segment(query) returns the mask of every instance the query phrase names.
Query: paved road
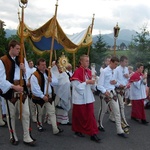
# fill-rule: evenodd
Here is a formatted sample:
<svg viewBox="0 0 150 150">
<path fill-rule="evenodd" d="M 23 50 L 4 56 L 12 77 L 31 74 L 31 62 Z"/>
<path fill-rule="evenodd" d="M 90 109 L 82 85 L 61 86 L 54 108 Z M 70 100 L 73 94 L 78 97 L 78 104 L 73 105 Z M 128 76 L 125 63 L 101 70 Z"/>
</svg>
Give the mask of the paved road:
<svg viewBox="0 0 150 150">
<path fill-rule="evenodd" d="M 18 119 L 17 124 L 17 131 L 20 142 L 18 146 L 14 146 L 9 143 L 9 135 L 8 130 L 9 129 L 0 127 L 0 150 L 13 150 L 11 149 L 20 150 L 26 150 L 24 149 L 32 150 L 36 149 L 37 150 L 149 150 L 150 148 L 150 125 L 146 126 L 136 122 L 130 119 L 130 115 L 131 107 L 126 106 L 125 109 L 126 117 L 128 122 L 130 126 L 130 133 L 126 139 L 117 136 L 116 131 L 115 124 L 109 121 L 108 118 L 108 114 L 105 115 L 104 121 L 104 125 L 106 132 L 102 132 L 98 134 L 101 139 L 101 143 L 96 143 L 92 141 L 91 141 L 89 136 L 86 136 L 83 138 L 76 137 L 71 130 L 71 126 L 67 126 L 61 125 L 60 127 L 64 129 L 64 131 L 61 135 L 57 136 L 52 134 L 52 130 L 50 125 L 46 124 L 44 124 L 46 131 L 41 133 L 37 131 L 35 122 L 31 124 L 33 129 L 32 133 L 33 137 L 37 139 L 37 145 L 34 147 L 30 147 L 23 144 L 21 135 L 22 133 L 22 128 L 21 123 Z M 99 100 L 97 96 L 96 95 L 95 110 L 95 116 L 97 117 L 99 105 Z M 147 118 L 150 122 L 150 110 L 146 110 Z M 70 119 L 71 117 L 71 110 L 70 112 Z"/>
</svg>

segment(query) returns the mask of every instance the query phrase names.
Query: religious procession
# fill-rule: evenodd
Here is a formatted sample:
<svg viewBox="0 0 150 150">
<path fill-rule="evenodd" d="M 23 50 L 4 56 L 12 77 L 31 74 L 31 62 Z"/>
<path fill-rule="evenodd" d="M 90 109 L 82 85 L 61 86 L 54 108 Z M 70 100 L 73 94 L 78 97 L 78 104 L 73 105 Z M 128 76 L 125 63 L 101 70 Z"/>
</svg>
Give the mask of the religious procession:
<svg viewBox="0 0 150 150">
<path fill-rule="evenodd" d="M 107 140 L 107 136 L 103 139 L 101 134 L 108 132 L 105 126 L 104 118 L 108 116 L 110 127 L 114 122 L 116 129 L 112 127 L 115 132 L 114 136 L 116 135 L 121 139 L 129 139 L 131 126 L 126 118 L 125 110 L 128 105 L 131 109 L 129 115 L 130 119 L 138 124 L 144 125 L 148 126 L 149 122 L 146 117 L 145 106 L 149 103 L 150 99 L 149 87 L 147 85 L 148 72 L 144 68 L 144 64 L 140 62 L 137 62 L 134 68 L 128 65 L 128 57 L 123 55 L 119 59 L 116 55 L 110 56 L 106 56 L 103 64 L 100 68 L 100 73 L 98 76 L 95 64 L 90 62 L 89 50 L 92 43 L 92 28 L 93 24 L 91 25 L 79 35 L 69 38 L 65 35 L 56 18 L 57 11 L 55 11 L 54 17 L 52 18 L 40 28 L 36 30 L 31 30 L 27 25 L 23 23 L 23 15 L 20 21 L 18 32 L 20 42 L 14 39 L 9 42 L 8 47 L 8 53 L 0 58 L 0 130 L 3 128 L 8 128 L 9 136 L 5 144 L 9 143 L 14 146 L 20 145 L 20 140 L 27 146 L 33 147 L 38 145 L 38 138 L 34 137 L 34 130 L 36 130 L 40 133 L 50 134 L 45 128 L 45 123 L 50 126 L 52 135 L 60 137 L 65 131 L 62 126 L 70 126 L 72 134 L 78 138 L 84 139 L 87 135 L 93 143 L 101 143 L 103 140 Z M 42 49 L 50 49 L 49 64 L 48 66 L 45 58 L 40 58 L 36 60 L 36 65 L 32 60 L 28 60 L 28 56 L 26 54 L 24 44 L 24 38 L 29 37 L 29 42 L 37 53 L 42 53 Z M 63 48 L 68 52 L 73 52 L 74 59 L 71 63 L 64 54 L 64 53 L 57 59 L 53 57 L 53 51 L 55 55 L 55 49 L 61 49 Z M 81 46 L 88 47 L 88 52 L 81 55 L 78 61 L 79 63 L 75 64 L 75 53 Z M 23 135 L 19 134 L 18 135 L 16 125 L 20 119 L 21 123 L 18 127 L 23 129 Z M 23 11 L 26 8 L 27 0 L 21 0 L 20 5 Z M 98 114 L 95 114 L 95 97 L 98 97 Z M 36 124 L 36 129 L 31 128 L 32 123 Z M 115 36 L 118 37 L 118 27 L 115 31 Z M 56 10 L 58 5 L 56 3 Z"/>
</svg>

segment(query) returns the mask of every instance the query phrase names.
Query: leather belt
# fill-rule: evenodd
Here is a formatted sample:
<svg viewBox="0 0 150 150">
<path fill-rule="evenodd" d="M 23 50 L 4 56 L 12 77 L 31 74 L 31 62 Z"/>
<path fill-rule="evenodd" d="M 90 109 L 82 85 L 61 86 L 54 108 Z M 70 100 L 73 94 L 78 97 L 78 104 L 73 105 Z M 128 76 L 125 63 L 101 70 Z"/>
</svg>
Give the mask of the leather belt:
<svg viewBox="0 0 150 150">
<path fill-rule="evenodd" d="M 20 85 L 20 80 L 14 80 L 14 85 Z M 24 80 L 22 78 L 22 82 L 24 86 Z"/>
</svg>

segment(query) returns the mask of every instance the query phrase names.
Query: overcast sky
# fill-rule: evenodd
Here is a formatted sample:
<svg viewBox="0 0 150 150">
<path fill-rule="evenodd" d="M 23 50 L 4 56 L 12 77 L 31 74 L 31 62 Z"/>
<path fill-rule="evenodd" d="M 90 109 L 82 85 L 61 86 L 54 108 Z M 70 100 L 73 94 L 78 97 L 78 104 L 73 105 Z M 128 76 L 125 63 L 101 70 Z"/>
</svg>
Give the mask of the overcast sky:
<svg viewBox="0 0 150 150">
<path fill-rule="evenodd" d="M 58 0 L 58 5 L 57 18 L 64 32 L 68 34 L 71 34 L 80 32 L 86 28 L 91 24 L 92 20 L 93 14 L 95 14 L 94 26 L 93 31 L 93 35 L 101 33 L 102 34 L 109 33 L 113 32 L 113 28 L 116 24 L 118 22 L 120 29 L 128 29 L 132 30 L 141 31 L 139 29 L 146 25 L 150 30 L 150 4 L 149 0 Z M 27 8 L 25 8 L 25 16 L 24 21 L 30 28 L 35 29 L 39 27 L 49 20 L 54 15 L 55 9 L 56 0 L 28 0 Z M 12 29 L 17 29 L 18 23 L 18 14 L 19 4 L 18 0 L 0 0 L 0 20 L 4 21 L 6 25 L 5 28 Z"/>
</svg>

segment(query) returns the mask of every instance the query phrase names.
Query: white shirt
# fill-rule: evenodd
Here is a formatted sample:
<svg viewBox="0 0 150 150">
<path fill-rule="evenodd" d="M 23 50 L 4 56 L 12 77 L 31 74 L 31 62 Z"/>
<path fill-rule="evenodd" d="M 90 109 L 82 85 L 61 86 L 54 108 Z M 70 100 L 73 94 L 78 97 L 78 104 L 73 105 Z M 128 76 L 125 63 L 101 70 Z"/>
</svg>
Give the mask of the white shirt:
<svg viewBox="0 0 150 150">
<path fill-rule="evenodd" d="M 126 78 L 125 79 L 124 74 L 129 74 L 128 68 L 127 67 L 123 67 L 120 65 L 115 69 L 117 77 L 117 81 L 119 85 L 122 84 L 124 86 L 126 86 L 128 82 L 128 78 Z"/>
<path fill-rule="evenodd" d="M 36 70 L 36 68 L 34 67 L 30 68 L 29 66 L 26 70 L 27 74 L 27 78 L 28 80 L 31 76 Z"/>
<path fill-rule="evenodd" d="M 44 89 L 44 93 L 42 92 L 39 84 L 38 81 L 37 77 L 33 74 L 31 77 L 30 81 L 31 85 L 31 90 L 32 94 L 36 96 L 37 97 L 43 98 L 47 93 L 46 94 L 47 88 L 47 84 L 48 78 L 46 74 L 47 73 L 42 74 L 44 75 L 45 82 Z M 50 84 L 53 86 L 58 84 L 58 81 L 56 77 L 55 79 L 55 77 L 52 73 L 52 81 L 49 85 L 48 90 L 48 94 L 51 95 L 52 91 Z"/>
<path fill-rule="evenodd" d="M 104 71 L 102 71 L 98 80 L 98 83 L 97 85 L 98 91 L 99 89 L 102 93 L 106 93 L 104 92 L 109 91 L 110 93 L 110 91 L 115 89 L 115 85 L 110 84 L 110 81 L 113 80 L 117 81 L 116 74 L 115 75 L 115 70 L 113 70 L 108 66 L 104 69 L 102 70 Z"/>
<path fill-rule="evenodd" d="M 6 74 L 4 65 L 2 61 L 0 59 L 0 88 L 2 91 L 4 95 L 11 87 L 12 86 L 12 82 L 11 84 L 7 79 L 6 81 Z M 20 68 L 16 63 L 15 66 L 14 80 L 20 80 Z M 25 58 L 24 60 L 25 68 L 28 68 L 29 67 L 27 62 Z M 25 72 L 24 77 L 26 80 L 26 74 Z"/>
<path fill-rule="evenodd" d="M 102 66 L 100 69 L 100 74 L 104 69 Z"/>
<path fill-rule="evenodd" d="M 146 83 L 145 85 L 142 79 L 142 78 L 141 76 L 141 80 L 140 80 L 137 82 L 132 82 L 130 86 L 130 99 L 133 100 L 139 100 L 147 98 L 146 97 Z"/>
<path fill-rule="evenodd" d="M 85 83 L 87 82 L 80 83 L 79 81 L 75 80 L 71 82 L 72 84 L 72 102 L 73 104 L 77 104 L 81 105 L 84 104 L 93 103 L 95 101 L 92 90 L 91 91 L 92 85 L 88 84 Z"/>
</svg>

